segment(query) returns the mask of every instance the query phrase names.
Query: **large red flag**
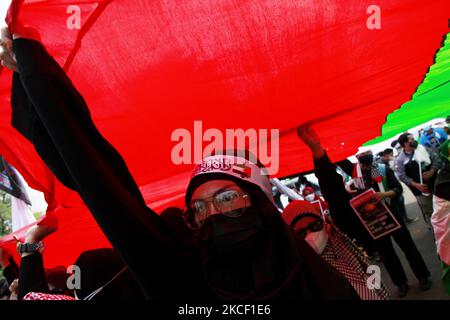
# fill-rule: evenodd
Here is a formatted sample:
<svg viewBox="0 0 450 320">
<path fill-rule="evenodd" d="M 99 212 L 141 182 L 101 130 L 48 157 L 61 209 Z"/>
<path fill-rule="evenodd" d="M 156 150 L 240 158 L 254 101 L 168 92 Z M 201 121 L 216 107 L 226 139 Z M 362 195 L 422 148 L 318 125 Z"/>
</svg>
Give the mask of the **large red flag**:
<svg viewBox="0 0 450 320">
<path fill-rule="evenodd" d="M 278 177 L 310 169 L 312 165 L 309 153 L 296 137 L 294 128 L 305 121 L 314 123 L 332 159 L 340 160 L 354 153 L 361 144 L 379 135 L 386 116 L 410 98 L 426 73 L 448 30 L 450 0 L 378 0 L 344 1 L 313 0 L 297 1 L 268 0 L 264 1 L 207 0 L 203 1 L 115 0 L 21 0 L 13 1 L 9 17 L 10 26 L 16 31 L 25 26 L 34 30 L 31 36 L 40 39 L 65 70 L 86 99 L 97 127 L 124 157 L 148 204 L 157 211 L 169 204 L 180 204 L 193 165 L 176 165 L 171 156 L 176 142 L 170 139 L 176 129 L 186 129 L 197 142 L 202 140 L 201 133 L 208 129 L 217 129 L 224 134 L 227 129 L 280 129 Z M 49 238 L 46 261 L 51 265 L 73 262 L 80 251 L 106 245 L 106 240 L 76 194 L 62 186 L 38 157 L 31 144 L 17 133 L 10 125 L 10 90 L 11 74 L 3 69 L 0 79 L 0 153 L 21 172 L 31 186 L 44 192 L 51 208 L 62 220 L 60 231 Z M 194 123 L 201 120 L 202 129 L 194 133 Z"/>
</svg>

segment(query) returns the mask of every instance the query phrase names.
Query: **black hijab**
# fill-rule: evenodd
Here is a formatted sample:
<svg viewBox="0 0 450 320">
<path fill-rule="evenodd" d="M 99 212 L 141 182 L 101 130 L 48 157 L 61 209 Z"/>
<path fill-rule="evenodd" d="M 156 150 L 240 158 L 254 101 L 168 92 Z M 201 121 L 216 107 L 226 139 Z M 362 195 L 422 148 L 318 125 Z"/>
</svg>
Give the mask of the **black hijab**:
<svg viewBox="0 0 450 320">
<path fill-rule="evenodd" d="M 118 256 L 114 249 L 106 248 L 92 250 L 85 251 L 80 255 L 75 263 L 81 270 L 81 288 L 76 290 L 77 298 L 82 300 L 99 288 L 105 286 L 103 290 L 96 295 L 92 300 L 99 301 L 122 300 L 131 300 L 144 299 L 144 296 L 139 287 L 127 269 L 109 284 L 104 286 L 124 269 L 125 265 Z"/>
<path fill-rule="evenodd" d="M 214 295 L 216 299 L 359 299 L 358 295 L 344 278 L 313 251 L 305 241 L 293 233 L 285 223 L 281 217 L 278 210 L 258 186 L 225 175 L 213 178 L 232 180 L 246 192 L 250 195 L 252 205 L 246 209 L 242 217 L 232 218 L 221 215 L 214 215 L 208 219 L 202 229 L 225 228 L 231 224 L 241 224 L 239 229 L 246 231 L 237 233 L 235 238 L 246 232 L 249 236 L 243 241 L 239 242 L 240 249 L 216 252 L 209 247 L 200 245 L 202 270 L 204 278 Z M 197 244 L 200 240 L 206 231 L 197 232 Z"/>
</svg>

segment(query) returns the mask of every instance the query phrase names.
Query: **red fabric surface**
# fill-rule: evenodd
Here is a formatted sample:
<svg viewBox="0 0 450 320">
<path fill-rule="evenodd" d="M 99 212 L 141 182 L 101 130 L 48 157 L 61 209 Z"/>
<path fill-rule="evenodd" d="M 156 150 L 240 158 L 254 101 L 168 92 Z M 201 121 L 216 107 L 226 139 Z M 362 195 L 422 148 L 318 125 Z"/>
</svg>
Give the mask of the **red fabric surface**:
<svg viewBox="0 0 450 320">
<path fill-rule="evenodd" d="M 284 176 L 312 168 L 311 156 L 296 136 L 293 127 L 312 120 L 332 160 L 340 160 L 355 153 L 358 146 L 378 135 L 387 115 L 409 99 L 425 75 L 448 30 L 449 0 L 380 0 L 376 3 L 381 9 L 381 30 L 369 30 L 366 25 L 371 0 L 351 1 L 308 0 L 304 1 L 254 0 L 244 1 L 222 0 L 187 1 L 131 0 L 111 1 L 69 0 L 13 1 L 16 10 L 10 10 L 9 19 L 14 30 L 19 32 L 24 25 L 35 29 L 34 37 L 39 37 L 49 51 L 66 70 L 76 86 L 86 99 L 97 127 L 124 157 L 149 206 L 159 211 L 169 204 L 180 204 L 193 165 L 175 165 L 171 160 L 171 151 L 176 143 L 169 140 L 174 129 L 185 128 L 192 132 L 194 120 L 202 120 L 204 128 L 280 129 L 280 169 L 277 176 Z M 50 266 L 73 262 L 81 250 L 104 246 L 107 242 L 77 195 L 63 187 L 40 160 L 31 144 L 11 128 L 9 99 L 11 74 L 3 69 L 0 78 L 0 153 L 18 169 L 32 187 L 44 191 L 47 200 L 62 219 L 60 231 L 48 239 L 46 261 Z M 71 30 L 66 26 L 68 5 L 78 5 L 81 11 L 81 30 Z"/>
</svg>

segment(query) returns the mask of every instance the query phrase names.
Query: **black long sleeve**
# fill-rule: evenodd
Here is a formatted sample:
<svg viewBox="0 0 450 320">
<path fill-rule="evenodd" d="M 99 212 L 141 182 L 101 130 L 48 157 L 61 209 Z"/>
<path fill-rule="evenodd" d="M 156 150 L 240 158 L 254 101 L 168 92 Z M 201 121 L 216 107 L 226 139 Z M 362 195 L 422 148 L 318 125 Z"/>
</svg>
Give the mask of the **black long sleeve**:
<svg viewBox="0 0 450 320">
<path fill-rule="evenodd" d="M 336 166 L 332 163 L 327 154 L 319 159 L 314 159 L 314 169 L 323 195 L 329 206 L 330 214 L 334 223 L 339 229 L 350 237 L 357 240 L 365 245 L 369 245 L 372 241 L 350 204 L 351 197 L 345 188 L 342 176 L 336 171 Z"/>
<path fill-rule="evenodd" d="M 9 285 L 11 285 L 13 281 L 19 277 L 19 267 L 13 258 L 11 257 L 9 260 L 10 264 L 3 270 L 3 275 L 7 281 Z"/>
<path fill-rule="evenodd" d="M 191 254 L 181 250 L 158 215 L 146 206 L 143 198 L 122 157 L 98 131 L 91 118 L 86 103 L 64 72 L 39 42 L 26 39 L 15 39 L 14 48 L 20 74 L 16 74 L 13 83 L 13 96 L 12 100 L 13 116 L 30 110 L 31 114 L 25 121 L 13 119 L 13 123 L 18 130 L 34 144 L 37 152 L 62 182 L 79 193 L 103 231 L 126 263 L 148 298 L 196 297 L 202 289 L 197 280 L 200 276 L 200 269 L 195 266 L 196 260 Z"/>
<path fill-rule="evenodd" d="M 43 258 L 40 253 L 36 253 L 25 257 L 24 256 L 21 260 L 19 275 L 18 297 L 20 301 L 27 293 L 32 292 L 48 293 L 49 289 L 45 275 L 45 271 L 44 267 Z"/>
<path fill-rule="evenodd" d="M 395 192 L 396 193 L 396 197 L 400 196 L 403 192 L 403 189 L 399 181 L 395 175 L 393 170 L 388 167 L 386 167 L 386 182 L 389 190 L 391 190 Z"/>
<path fill-rule="evenodd" d="M 14 116 L 29 111 L 28 118 L 12 120 L 15 127 L 34 144 L 38 153 L 61 181 L 78 192 L 108 238 L 130 270 L 148 298 L 169 299 L 210 299 L 214 297 L 204 279 L 200 262 L 195 253 L 179 245 L 159 216 L 146 206 L 137 186 L 120 154 L 105 140 L 94 125 L 85 102 L 66 75 L 41 44 L 31 40 L 17 39 L 13 42 L 20 73 L 15 75 L 12 104 Z M 292 286 L 297 292 L 291 296 L 308 298 L 308 296 L 334 298 L 355 298 L 355 293 L 347 281 L 338 275 L 317 257 L 316 261 L 323 274 L 319 274 L 311 265 L 305 262 L 299 274 L 300 286 Z M 319 288 L 321 276 L 330 280 Z M 336 290 L 328 290 L 329 283 L 336 283 Z M 314 273 L 314 277 L 305 277 L 308 272 Z"/>
</svg>

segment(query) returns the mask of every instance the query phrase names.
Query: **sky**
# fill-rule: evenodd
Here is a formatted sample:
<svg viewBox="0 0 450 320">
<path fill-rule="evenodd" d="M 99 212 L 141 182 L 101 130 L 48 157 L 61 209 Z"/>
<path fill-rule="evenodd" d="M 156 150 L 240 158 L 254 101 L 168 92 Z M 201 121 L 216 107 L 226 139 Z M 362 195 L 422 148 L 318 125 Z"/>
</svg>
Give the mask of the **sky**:
<svg viewBox="0 0 450 320">
<path fill-rule="evenodd" d="M 11 1 L 9 0 L 0 0 L 0 14 L 1 18 L 0 25 L 3 26 L 5 25 L 4 19 L 6 15 L 6 12 L 8 8 Z"/>
</svg>

